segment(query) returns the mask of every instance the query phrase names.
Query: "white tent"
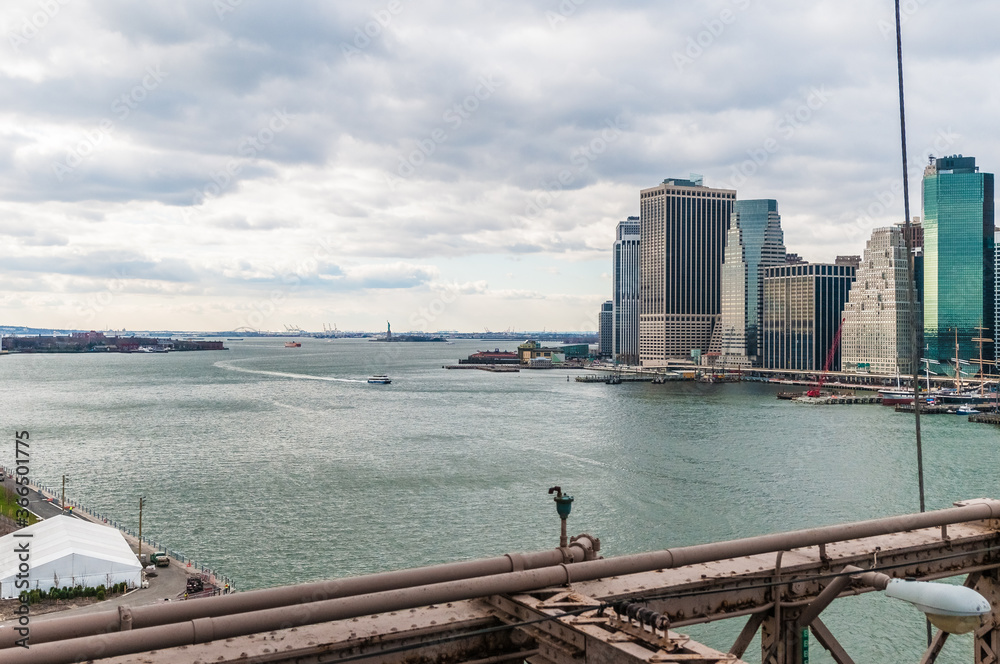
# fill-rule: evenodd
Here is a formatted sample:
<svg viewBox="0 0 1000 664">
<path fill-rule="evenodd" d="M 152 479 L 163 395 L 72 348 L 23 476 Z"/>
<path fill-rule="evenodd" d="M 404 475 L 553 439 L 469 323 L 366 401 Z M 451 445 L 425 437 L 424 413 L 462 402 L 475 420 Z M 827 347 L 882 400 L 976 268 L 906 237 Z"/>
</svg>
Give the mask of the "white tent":
<svg viewBox="0 0 1000 664">
<path fill-rule="evenodd" d="M 23 589 L 49 590 L 54 587 L 70 587 L 78 585 L 86 587 L 109 586 L 122 582 L 136 586 L 140 584 L 142 567 L 121 533 L 117 529 L 62 515 L 36 523 L 0 538 L 0 599 L 16 598 Z M 15 586 L 24 563 L 28 566 L 29 588 Z"/>
</svg>

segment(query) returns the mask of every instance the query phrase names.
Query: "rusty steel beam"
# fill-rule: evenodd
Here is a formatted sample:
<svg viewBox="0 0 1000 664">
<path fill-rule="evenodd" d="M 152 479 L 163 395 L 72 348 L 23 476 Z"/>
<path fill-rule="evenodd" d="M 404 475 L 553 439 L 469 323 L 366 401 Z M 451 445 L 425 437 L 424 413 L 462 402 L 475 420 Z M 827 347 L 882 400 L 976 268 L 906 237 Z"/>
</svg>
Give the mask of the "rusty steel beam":
<svg viewBox="0 0 1000 664">
<path fill-rule="evenodd" d="M 733 645 L 728 652 L 737 657 L 742 657 L 746 649 L 750 644 L 755 636 L 757 631 L 766 617 L 764 612 L 760 612 L 751 615 L 747 621 Z"/>
<path fill-rule="evenodd" d="M 817 616 L 809 625 L 810 629 L 817 640 L 824 648 L 830 652 L 834 660 L 838 664 L 856 664 L 853 660 L 821 620 Z"/>
<path fill-rule="evenodd" d="M 13 664 L 70 662 L 185 646 L 191 655 L 193 644 L 252 638 L 257 635 L 376 614 L 396 614 L 485 596 L 540 592 L 547 588 L 570 585 L 577 595 L 599 602 L 620 598 L 647 598 L 650 607 L 664 614 L 674 627 L 759 612 L 774 604 L 773 582 L 786 588 L 781 604 L 782 618 L 774 637 L 787 651 L 795 647 L 794 622 L 802 609 L 830 582 L 830 570 L 849 564 L 867 568 L 878 559 L 878 566 L 900 564 L 892 575 L 937 578 L 980 570 L 996 570 L 1000 540 L 996 528 L 1000 513 L 1000 501 L 976 501 L 953 509 L 654 552 L 412 587 L 215 617 L 208 617 L 123 632 L 33 645 L 29 651 L 5 651 L 3 659 Z M 782 570 L 777 578 L 773 553 L 785 550 Z M 697 645 L 717 661 L 732 660 L 731 656 Z M 586 633 L 607 627 L 579 623 L 574 629 Z M 537 628 L 543 634 L 565 618 L 557 618 Z M 947 542 L 940 538 L 940 525 L 952 524 Z M 864 592 L 870 589 L 849 587 L 841 595 Z M 540 654 L 531 659 L 545 657 L 546 643 L 539 643 Z M 597 649 L 611 647 L 602 641 Z M 824 557 L 817 548 L 824 543 Z"/>
<path fill-rule="evenodd" d="M 971 587 L 988 600 L 992 608 L 980 627 L 974 633 L 974 644 L 975 664 L 1000 664 L 1000 570 L 995 568 L 976 574 L 970 574 L 965 583 L 966 587 Z"/>
<path fill-rule="evenodd" d="M 784 587 L 783 606 L 803 606 L 813 601 L 843 565 L 868 568 L 874 562 L 876 548 L 878 564 L 891 576 L 934 580 L 996 567 L 1000 562 L 1000 533 L 982 526 L 953 526 L 949 542 L 941 541 L 935 528 L 843 543 L 827 548 L 834 561 L 824 562 L 815 548 L 786 552 L 780 576 L 775 574 L 773 558 L 767 555 L 715 561 L 672 570 L 667 569 L 619 577 L 574 583 L 574 587 L 587 595 L 612 601 L 626 599 L 646 601 L 651 609 L 667 615 L 672 625 L 678 627 L 753 614 L 772 608 L 777 592 Z M 839 596 L 872 592 L 868 585 L 847 584 Z"/>
<path fill-rule="evenodd" d="M 223 616 L 371 593 L 542 568 L 592 559 L 600 548 L 599 539 L 583 533 L 575 537 L 567 548 L 525 553 L 511 553 L 487 559 L 446 564 L 232 594 L 200 599 L 193 602 L 175 602 L 133 607 L 129 609 L 131 624 L 126 629 L 138 629 L 217 616 Z M 122 615 L 115 609 L 82 616 L 61 617 L 57 615 L 32 621 L 30 639 L 33 645 L 52 641 L 122 631 Z M 0 649 L 13 647 L 19 636 L 7 630 L 0 630 Z"/>
</svg>

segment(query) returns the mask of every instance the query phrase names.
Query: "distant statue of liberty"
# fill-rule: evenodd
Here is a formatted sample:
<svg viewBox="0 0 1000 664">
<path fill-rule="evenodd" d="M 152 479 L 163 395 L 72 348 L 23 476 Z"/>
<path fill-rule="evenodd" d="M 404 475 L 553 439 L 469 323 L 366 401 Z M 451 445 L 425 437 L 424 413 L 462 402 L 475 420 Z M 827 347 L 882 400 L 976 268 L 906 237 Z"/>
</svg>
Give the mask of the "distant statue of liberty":
<svg viewBox="0 0 1000 664">
<path fill-rule="evenodd" d="M 391 325 L 388 320 L 387 323 L 387 338 L 391 339 L 392 334 L 391 333 Z"/>
</svg>

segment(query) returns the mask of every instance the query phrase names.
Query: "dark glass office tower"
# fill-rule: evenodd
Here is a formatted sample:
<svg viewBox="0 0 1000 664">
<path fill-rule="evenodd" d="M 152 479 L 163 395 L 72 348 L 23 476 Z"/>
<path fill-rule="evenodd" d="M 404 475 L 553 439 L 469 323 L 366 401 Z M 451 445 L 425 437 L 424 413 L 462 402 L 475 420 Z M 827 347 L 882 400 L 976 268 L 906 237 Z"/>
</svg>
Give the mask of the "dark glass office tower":
<svg viewBox="0 0 1000 664">
<path fill-rule="evenodd" d="M 816 371 L 824 369 L 828 355 L 833 348 L 833 355 L 829 370 L 838 372 L 841 368 L 841 353 L 836 341 L 843 311 L 855 278 L 855 269 L 852 265 L 836 264 L 802 264 L 764 268 L 763 363 L 764 368 Z"/>
<path fill-rule="evenodd" d="M 736 190 L 707 188 L 699 176 L 689 180 L 674 178 L 640 192 L 640 284 L 639 353 L 642 366 L 663 366 L 676 359 L 689 359 L 707 351 L 720 310 L 720 278 L 726 235 L 736 196 Z"/>
<path fill-rule="evenodd" d="M 979 326 L 986 327 L 981 332 L 987 338 L 994 338 L 994 175 L 980 172 L 973 158 L 959 155 L 931 160 L 925 170 L 923 182 L 923 217 L 924 238 L 923 271 L 925 356 L 933 360 L 948 361 L 955 357 L 956 329 L 959 348 L 958 357 L 964 361 L 979 357 L 979 344 L 973 341 L 980 333 Z M 993 355 L 992 345 L 988 343 L 983 352 L 986 357 Z"/>
</svg>

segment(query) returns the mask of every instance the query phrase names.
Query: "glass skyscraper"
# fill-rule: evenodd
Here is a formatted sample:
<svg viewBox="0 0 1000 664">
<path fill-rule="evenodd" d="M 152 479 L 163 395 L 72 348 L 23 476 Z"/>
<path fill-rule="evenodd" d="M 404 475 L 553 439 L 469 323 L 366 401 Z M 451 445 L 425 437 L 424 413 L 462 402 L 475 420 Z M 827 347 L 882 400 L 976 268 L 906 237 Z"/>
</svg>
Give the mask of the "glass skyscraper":
<svg viewBox="0 0 1000 664">
<path fill-rule="evenodd" d="M 730 222 L 721 277 L 721 314 L 713 336 L 712 351 L 718 351 L 722 364 L 759 364 L 761 349 L 760 323 L 763 299 L 763 268 L 785 264 L 786 254 L 777 203 L 774 199 L 736 200 Z"/>
<path fill-rule="evenodd" d="M 840 371 L 841 358 L 837 335 L 841 325 L 841 316 L 855 277 L 855 266 L 846 264 L 800 264 L 764 268 L 764 304 L 762 320 L 763 352 L 763 364 L 764 368 L 813 371 L 825 369 L 827 356 L 833 351 L 829 371 Z"/>
<path fill-rule="evenodd" d="M 978 357 L 980 345 L 972 340 L 981 334 L 976 328 L 982 326 L 982 336 L 993 338 L 995 309 L 994 290 L 994 175 L 980 172 L 973 158 L 959 155 L 931 160 L 924 173 L 923 186 L 923 220 L 924 234 L 923 277 L 925 358 L 947 362 L 955 357 L 956 329 L 959 347 L 958 358 L 966 361 Z M 988 345 L 983 354 L 992 355 L 992 346 Z"/>
<path fill-rule="evenodd" d="M 639 362 L 639 329 L 640 217 L 630 217 L 624 221 L 619 222 L 616 229 L 616 239 L 613 246 L 613 301 L 614 305 L 613 318 L 613 340 L 612 357 L 618 362 L 636 366 Z"/>
</svg>

